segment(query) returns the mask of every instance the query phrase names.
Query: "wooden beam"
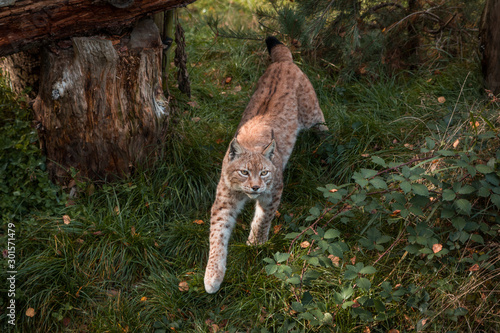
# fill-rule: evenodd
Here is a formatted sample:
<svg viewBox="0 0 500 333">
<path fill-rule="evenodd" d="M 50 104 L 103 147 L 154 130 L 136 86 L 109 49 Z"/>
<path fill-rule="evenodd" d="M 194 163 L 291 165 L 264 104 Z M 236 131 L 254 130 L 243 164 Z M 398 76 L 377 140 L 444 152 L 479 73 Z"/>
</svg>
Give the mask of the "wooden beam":
<svg viewBox="0 0 500 333">
<path fill-rule="evenodd" d="M 0 0 L 0 57 L 26 50 L 32 47 L 38 46 L 69 37 L 94 35 L 103 30 L 120 32 L 123 28 L 134 22 L 139 18 L 158 12 L 185 6 L 196 0 Z"/>
</svg>

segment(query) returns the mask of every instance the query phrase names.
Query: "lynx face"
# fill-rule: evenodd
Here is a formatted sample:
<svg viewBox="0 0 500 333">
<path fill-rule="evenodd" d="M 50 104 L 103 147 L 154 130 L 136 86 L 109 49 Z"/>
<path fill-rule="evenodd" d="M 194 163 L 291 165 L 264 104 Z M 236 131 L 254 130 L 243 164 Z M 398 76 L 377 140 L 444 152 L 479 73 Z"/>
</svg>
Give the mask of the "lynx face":
<svg viewBox="0 0 500 333">
<path fill-rule="evenodd" d="M 235 139 L 230 143 L 229 162 L 227 166 L 226 181 L 228 187 L 235 191 L 242 192 L 246 194 L 250 199 L 255 199 L 263 193 L 268 193 L 272 190 L 273 178 L 276 172 L 276 168 L 271 161 L 274 153 L 275 145 L 274 139 L 261 153 L 249 151 L 239 145 L 238 141 Z"/>
</svg>

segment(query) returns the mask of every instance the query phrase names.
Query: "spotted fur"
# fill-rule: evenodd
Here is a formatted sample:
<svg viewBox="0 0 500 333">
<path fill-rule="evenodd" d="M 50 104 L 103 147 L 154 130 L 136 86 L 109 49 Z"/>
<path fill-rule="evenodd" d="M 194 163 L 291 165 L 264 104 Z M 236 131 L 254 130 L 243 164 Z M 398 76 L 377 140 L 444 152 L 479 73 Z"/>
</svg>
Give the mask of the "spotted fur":
<svg viewBox="0 0 500 333">
<path fill-rule="evenodd" d="M 235 137 L 230 144 L 223 161 L 220 181 L 217 188 L 216 198 L 211 210 L 210 243 L 209 257 L 204 278 L 205 288 L 208 293 L 218 292 L 225 274 L 228 242 L 238 214 L 248 200 L 255 200 L 255 213 L 251 226 L 247 244 L 252 245 L 266 243 L 272 220 L 279 205 L 283 188 L 283 171 L 291 154 L 299 131 L 317 125 L 320 130 L 328 130 L 314 90 L 306 75 L 293 63 L 292 55 L 288 48 L 273 37 L 268 37 L 266 41 L 272 62 L 266 71 L 258 81 L 257 88 L 244 112 Z"/>
</svg>

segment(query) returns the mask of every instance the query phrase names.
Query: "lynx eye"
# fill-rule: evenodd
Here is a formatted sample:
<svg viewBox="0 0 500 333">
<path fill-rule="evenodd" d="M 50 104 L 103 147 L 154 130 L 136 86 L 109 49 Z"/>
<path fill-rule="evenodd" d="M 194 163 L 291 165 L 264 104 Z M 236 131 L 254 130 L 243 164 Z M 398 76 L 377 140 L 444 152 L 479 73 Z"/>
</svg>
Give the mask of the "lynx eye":
<svg viewBox="0 0 500 333">
<path fill-rule="evenodd" d="M 260 175 L 264 177 L 269 175 L 269 171 L 265 170 L 263 171 L 261 171 Z"/>
<path fill-rule="evenodd" d="M 247 177 L 249 174 L 250 173 L 246 170 L 239 170 L 239 172 L 238 170 L 239 174 L 245 177 Z"/>
</svg>

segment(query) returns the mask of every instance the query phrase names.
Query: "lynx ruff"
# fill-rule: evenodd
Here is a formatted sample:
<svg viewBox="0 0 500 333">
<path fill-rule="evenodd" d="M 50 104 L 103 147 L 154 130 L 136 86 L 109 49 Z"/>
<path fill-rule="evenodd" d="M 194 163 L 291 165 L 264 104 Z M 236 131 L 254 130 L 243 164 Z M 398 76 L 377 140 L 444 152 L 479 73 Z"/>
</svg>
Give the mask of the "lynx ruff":
<svg viewBox="0 0 500 333">
<path fill-rule="evenodd" d="M 216 193 L 216 198 L 211 210 L 210 243 L 209 257 L 204 278 L 205 289 L 210 294 L 218 291 L 225 275 L 229 239 L 238 214 L 249 199 L 255 200 L 255 213 L 251 226 L 247 244 L 251 245 L 266 243 L 271 223 L 279 204 L 283 188 L 283 172 L 294 146 L 299 131 L 316 126 L 322 131 L 328 130 L 314 90 L 306 75 L 294 64 L 290 50 L 274 37 L 267 37 L 266 42 L 272 62 L 258 82 L 257 88 L 244 112 L 235 136 L 231 142 L 223 160 L 221 176 Z"/>
</svg>

